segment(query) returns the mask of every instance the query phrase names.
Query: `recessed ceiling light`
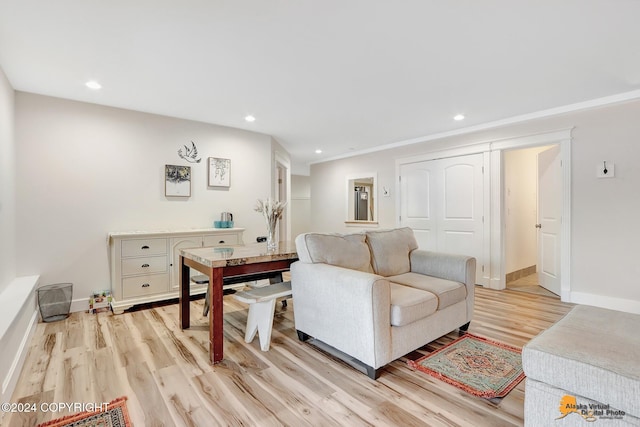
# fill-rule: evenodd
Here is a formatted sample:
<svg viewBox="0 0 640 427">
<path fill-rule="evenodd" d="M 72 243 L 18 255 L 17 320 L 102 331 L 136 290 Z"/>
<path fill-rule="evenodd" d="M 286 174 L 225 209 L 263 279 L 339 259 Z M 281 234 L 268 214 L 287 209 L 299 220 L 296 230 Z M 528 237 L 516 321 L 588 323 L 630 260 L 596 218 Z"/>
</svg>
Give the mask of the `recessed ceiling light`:
<svg viewBox="0 0 640 427">
<path fill-rule="evenodd" d="M 246 121 L 249 122 L 253 122 L 257 119 L 255 117 L 251 115 L 247 115 L 245 118 Z"/>
<path fill-rule="evenodd" d="M 86 86 L 91 89 L 97 90 L 102 88 L 101 84 L 100 84 L 97 82 L 92 80 L 85 83 Z"/>
<path fill-rule="evenodd" d="M 316 149 L 315 152 L 317 154 L 321 154 L 322 152 L 322 150 L 320 149 Z"/>
<path fill-rule="evenodd" d="M 459 115 L 454 116 L 454 120 L 459 121 L 463 120 L 465 117 L 465 116 L 461 114 L 457 114 Z"/>
</svg>

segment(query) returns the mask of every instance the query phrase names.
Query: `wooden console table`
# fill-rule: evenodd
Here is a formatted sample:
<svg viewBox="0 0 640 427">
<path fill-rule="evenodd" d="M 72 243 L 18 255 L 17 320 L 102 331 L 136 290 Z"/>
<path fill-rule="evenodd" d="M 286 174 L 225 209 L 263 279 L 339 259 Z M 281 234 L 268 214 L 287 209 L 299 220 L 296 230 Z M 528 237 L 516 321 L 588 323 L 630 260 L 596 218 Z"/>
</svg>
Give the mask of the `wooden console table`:
<svg viewBox="0 0 640 427">
<path fill-rule="evenodd" d="M 180 320 L 182 329 L 190 328 L 190 267 L 208 276 L 211 281 L 209 334 L 210 344 L 210 358 L 212 364 L 220 362 L 223 358 L 223 278 L 232 278 L 236 282 L 247 281 L 274 276 L 288 270 L 291 264 L 298 259 L 294 242 L 280 242 L 278 249 L 267 252 L 265 243 L 259 243 L 240 246 L 216 247 L 185 249 L 180 249 Z"/>
</svg>

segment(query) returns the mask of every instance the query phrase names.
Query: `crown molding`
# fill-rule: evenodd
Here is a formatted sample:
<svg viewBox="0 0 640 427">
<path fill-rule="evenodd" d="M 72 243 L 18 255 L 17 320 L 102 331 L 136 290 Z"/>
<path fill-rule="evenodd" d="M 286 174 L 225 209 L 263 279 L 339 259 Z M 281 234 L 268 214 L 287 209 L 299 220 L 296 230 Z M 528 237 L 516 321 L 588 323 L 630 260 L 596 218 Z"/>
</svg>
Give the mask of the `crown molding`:
<svg viewBox="0 0 640 427">
<path fill-rule="evenodd" d="M 309 164 L 317 164 L 371 153 L 390 149 L 452 137 L 524 122 L 537 119 L 573 112 L 586 110 L 603 106 L 615 104 L 633 100 L 640 99 L 640 90 L 631 91 L 558 107 L 521 115 L 467 127 L 445 132 L 438 133 L 391 143 L 334 156 L 324 159 L 311 162 Z"/>
</svg>

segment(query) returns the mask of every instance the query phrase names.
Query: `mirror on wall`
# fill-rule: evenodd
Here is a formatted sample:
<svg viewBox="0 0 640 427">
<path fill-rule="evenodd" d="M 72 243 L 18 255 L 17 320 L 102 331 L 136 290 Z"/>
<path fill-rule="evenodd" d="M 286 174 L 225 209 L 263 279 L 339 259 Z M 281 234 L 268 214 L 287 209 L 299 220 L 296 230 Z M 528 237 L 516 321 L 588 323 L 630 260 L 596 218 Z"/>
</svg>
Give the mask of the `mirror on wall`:
<svg viewBox="0 0 640 427">
<path fill-rule="evenodd" d="M 377 177 L 375 173 L 364 173 L 360 174 L 347 175 L 347 223 L 355 223 L 359 224 L 366 223 L 377 223 L 378 218 L 377 213 Z"/>
</svg>

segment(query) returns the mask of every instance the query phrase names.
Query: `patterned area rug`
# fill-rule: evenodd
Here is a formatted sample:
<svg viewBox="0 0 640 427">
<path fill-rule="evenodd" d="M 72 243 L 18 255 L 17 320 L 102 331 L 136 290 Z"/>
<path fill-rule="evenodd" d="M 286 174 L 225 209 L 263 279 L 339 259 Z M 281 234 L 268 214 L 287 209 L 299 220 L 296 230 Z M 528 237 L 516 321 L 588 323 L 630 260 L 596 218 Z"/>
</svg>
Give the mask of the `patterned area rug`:
<svg viewBox="0 0 640 427">
<path fill-rule="evenodd" d="M 466 334 L 442 348 L 415 361 L 408 360 L 409 366 L 426 373 L 476 396 L 490 399 L 506 396 L 524 377 L 521 361 L 521 349 L 471 334 Z"/>
<path fill-rule="evenodd" d="M 37 427 L 128 427 L 132 426 L 126 406 L 127 397 L 121 397 L 111 402 L 105 411 L 84 412 L 68 416 L 37 425 Z"/>
</svg>

